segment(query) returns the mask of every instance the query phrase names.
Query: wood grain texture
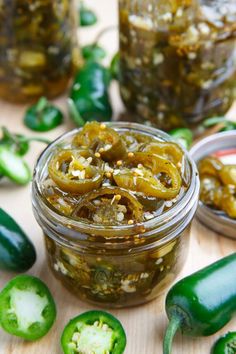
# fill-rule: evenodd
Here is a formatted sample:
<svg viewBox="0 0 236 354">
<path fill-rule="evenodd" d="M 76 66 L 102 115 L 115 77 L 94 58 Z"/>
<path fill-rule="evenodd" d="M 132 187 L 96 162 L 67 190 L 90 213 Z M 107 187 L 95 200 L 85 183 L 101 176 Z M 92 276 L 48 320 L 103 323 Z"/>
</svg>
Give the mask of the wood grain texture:
<svg viewBox="0 0 236 354">
<path fill-rule="evenodd" d="M 56 301 L 58 309 L 58 317 L 56 323 L 50 333 L 38 342 L 32 343 L 27 343 L 18 338 L 14 338 L 0 330 L 0 354 L 60 354 L 60 333 L 69 319 L 84 311 L 91 309 L 91 306 L 81 302 L 73 296 L 54 279 L 46 264 L 42 233 L 33 216 L 31 207 L 30 186 L 22 187 L 17 187 L 9 183 L 5 182 L 0 184 L 0 206 L 10 213 L 19 223 L 30 237 L 36 247 L 38 256 L 36 264 L 28 273 L 39 277 L 48 284 Z M 167 321 L 163 308 L 164 297 L 162 297 L 146 305 L 130 309 L 110 311 L 120 319 L 126 330 L 128 341 L 125 354 L 162 354 L 162 340 Z M 190 273 L 236 250 L 236 242 L 221 236 L 209 230 L 194 220 L 191 230 L 191 237 L 189 255 L 181 277 Z M 80 32 L 80 43 L 90 43 L 99 30 L 105 26 L 117 23 L 117 0 L 86 0 L 92 7 L 96 8 L 100 19 L 99 25 Z M 210 354 L 210 348 L 215 339 L 222 333 L 236 329 L 236 318 L 218 334 L 207 338 L 194 339 L 183 337 L 179 334 L 174 343 L 173 354 Z M 0 125 L 6 125 L 9 129 L 19 132 L 31 134 L 22 124 L 22 117 L 26 106 L 14 106 L 0 101 Z M 103 38 L 102 43 L 108 50 L 111 56 L 117 48 L 117 32 L 112 32 Z M 43 146 L 35 142 L 26 160 L 33 166 Z M 64 132 L 71 129 L 72 125 L 67 118 L 64 125 L 50 133 L 44 135 L 53 139 Z M 122 110 L 117 86 L 113 85 L 112 90 L 113 104 L 117 113 Z M 0 289 L 13 275 L 9 273 L 0 271 Z M 65 97 L 54 100 L 66 113 Z"/>
</svg>

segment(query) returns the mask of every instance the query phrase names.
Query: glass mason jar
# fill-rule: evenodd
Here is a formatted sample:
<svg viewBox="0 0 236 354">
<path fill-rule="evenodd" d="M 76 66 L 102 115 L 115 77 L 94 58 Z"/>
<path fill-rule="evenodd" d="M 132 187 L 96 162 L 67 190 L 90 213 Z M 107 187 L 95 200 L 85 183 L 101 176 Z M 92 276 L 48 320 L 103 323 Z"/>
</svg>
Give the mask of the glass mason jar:
<svg viewBox="0 0 236 354">
<path fill-rule="evenodd" d="M 24 102 L 33 101 L 43 95 L 52 98 L 63 92 L 66 88 L 69 80 L 74 70 L 78 68 L 79 60 L 79 52 L 77 40 L 77 24 L 75 4 L 72 0 L 39 0 L 35 1 L 31 0 L 2 0 L 0 3 L 0 97 L 13 102 Z"/>
<path fill-rule="evenodd" d="M 32 189 L 32 199 L 34 214 L 43 231 L 49 265 L 55 276 L 80 299 L 100 306 L 111 307 L 125 307 L 144 303 L 153 299 L 162 293 L 173 281 L 179 273 L 185 261 L 188 248 L 188 243 L 191 221 L 195 213 L 198 204 L 199 182 L 196 167 L 186 151 L 184 158 L 184 176 L 188 189 L 175 204 L 162 214 L 137 225 L 103 226 L 90 223 L 84 223 L 61 214 L 48 202 L 43 193 L 43 185 L 48 173 L 47 168 L 49 161 L 57 149 L 57 146 L 66 147 L 79 130 L 77 129 L 62 136 L 49 146 L 41 155 L 35 168 Z M 128 131 L 150 135 L 165 141 L 170 141 L 170 137 L 166 134 L 153 128 L 147 127 L 133 123 L 123 123 L 107 123 L 120 133 Z"/>
<path fill-rule="evenodd" d="M 147 122 L 159 128 L 166 130 L 179 126 L 187 126 L 195 128 L 203 118 L 216 115 L 223 115 L 230 107 L 235 97 L 236 79 L 236 0 L 120 0 L 120 87 L 122 98 L 126 106 L 130 111 L 135 113 L 135 118 L 143 123 Z"/>
</svg>

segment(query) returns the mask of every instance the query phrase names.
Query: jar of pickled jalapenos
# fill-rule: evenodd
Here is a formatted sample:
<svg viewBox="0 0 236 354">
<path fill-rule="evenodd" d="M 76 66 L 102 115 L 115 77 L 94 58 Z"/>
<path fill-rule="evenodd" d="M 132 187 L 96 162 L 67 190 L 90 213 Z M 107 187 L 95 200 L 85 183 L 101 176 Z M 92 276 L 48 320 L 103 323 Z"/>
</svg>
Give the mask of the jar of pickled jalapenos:
<svg viewBox="0 0 236 354">
<path fill-rule="evenodd" d="M 77 129 L 65 134 L 50 145 L 42 154 L 37 163 L 34 174 L 32 192 L 34 214 L 44 234 L 48 260 L 51 269 L 56 277 L 79 298 L 97 305 L 109 307 L 121 307 L 137 305 L 154 299 L 168 287 L 179 273 L 185 261 L 188 247 L 190 224 L 198 205 L 199 181 L 195 165 L 186 151 L 170 140 L 168 135 L 153 128 L 133 123 L 103 123 L 94 122 L 86 124 L 82 129 Z"/>
<path fill-rule="evenodd" d="M 150 0 L 146 1 L 132 0 L 120 0 L 120 89 L 122 98 L 126 106 L 130 111 L 135 113 L 135 120 L 148 123 L 165 130 L 180 126 L 188 126 L 195 130 L 203 118 L 226 113 L 235 98 L 236 82 L 236 0 Z"/>
<path fill-rule="evenodd" d="M 69 80 L 75 69 L 77 69 L 80 60 L 77 39 L 77 24 L 75 6 L 73 0 L 20 0 L 2 0 L 0 3 L 0 98 L 15 102 L 23 102 L 34 101 L 43 95 L 51 98 L 56 96 L 63 92 L 66 88 Z"/>
</svg>

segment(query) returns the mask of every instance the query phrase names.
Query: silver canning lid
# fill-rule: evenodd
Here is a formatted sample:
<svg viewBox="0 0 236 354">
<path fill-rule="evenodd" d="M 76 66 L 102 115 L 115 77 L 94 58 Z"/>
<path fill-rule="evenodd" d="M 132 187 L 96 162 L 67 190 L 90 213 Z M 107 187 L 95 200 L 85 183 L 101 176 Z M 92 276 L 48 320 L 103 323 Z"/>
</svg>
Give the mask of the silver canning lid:
<svg viewBox="0 0 236 354">
<path fill-rule="evenodd" d="M 193 147 L 190 151 L 190 155 L 191 155 L 196 164 L 204 157 L 221 150 L 236 149 L 236 131 L 231 131 L 225 132 L 218 133 L 203 139 L 195 145 Z M 236 220 L 230 218 L 224 215 L 220 212 L 215 211 L 204 205 L 200 200 L 196 215 L 201 222 L 211 229 L 226 236 L 236 239 Z"/>
</svg>

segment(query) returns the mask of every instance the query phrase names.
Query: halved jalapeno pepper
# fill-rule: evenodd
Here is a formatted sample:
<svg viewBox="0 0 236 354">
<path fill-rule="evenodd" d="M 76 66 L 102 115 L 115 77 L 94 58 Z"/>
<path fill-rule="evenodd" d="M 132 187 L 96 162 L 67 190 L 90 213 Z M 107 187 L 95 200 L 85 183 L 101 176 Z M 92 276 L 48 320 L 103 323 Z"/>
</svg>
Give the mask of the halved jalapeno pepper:
<svg viewBox="0 0 236 354">
<path fill-rule="evenodd" d="M 91 192 L 83 197 L 79 202 L 72 214 L 73 217 L 78 218 L 82 218 L 93 222 L 98 224 L 115 225 L 125 224 L 130 223 L 142 221 L 142 209 L 143 209 L 141 204 L 134 195 L 127 191 L 117 187 L 103 187 L 98 190 Z"/>
<path fill-rule="evenodd" d="M 169 160 L 176 165 L 180 165 L 182 161 L 183 157 L 183 152 L 179 146 L 175 143 L 167 142 L 158 142 L 158 141 L 146 145 L 142 150 L 143 152 L 152 153 L 157 155 L 161 155 L 162 157 L 167 159 Z"/>
<path fill-rule="evenodd" d="M 113 174 L 113 177 L 116 183 L 119 187 L 124 188 L 138 192 L 141 192 L 145 195 L 165 199 L 171 199 L 177 196 L 180 190 L 182 181 L 181 182 L 181 177 L 175 165 L 169 161 L 157 155 L 143 152 L 137 152 L 129 155 L 124 163 L 125 167 L 120 169 L 116 169 Z"/>
<path fill-rule="evenodd" d="M 103 123 L 99 124 L 98 122 L 93 122 L 91 123 L 87 123 L 84 127 L 74 138 L 72 144 L 75 147 L 88 146 L 96 153 L 100 154 L 103 160 L 108 161 L 118 160 L 126 154 L 126 150 L 125 145 L 119 135 L 115 130 L 108 127 Z"/>
<path fill-rule="evenodd" d="M 99 354 L 121 354 L 124 352 L 126 345 L 126 335 L 123 327 L 119 320 L 107 312 L 101 311 L 88 311 L 72 319 L 66 326 L 62 334 L 61 340 L 61 344 L 64 354 L 88 353 Z"/>
<path fill-rule="evenodd" d="M 97 162 L 98 159 L 88 150 L 79 150 L 65 149 L 57 152 L 52 158 L 49 163 L 48 170 L 51 178 L 63 191 L 78 194 L 83 194 L 97 188 L 101 185 L 102 181 L 103 173 Z"/>
</svg>

